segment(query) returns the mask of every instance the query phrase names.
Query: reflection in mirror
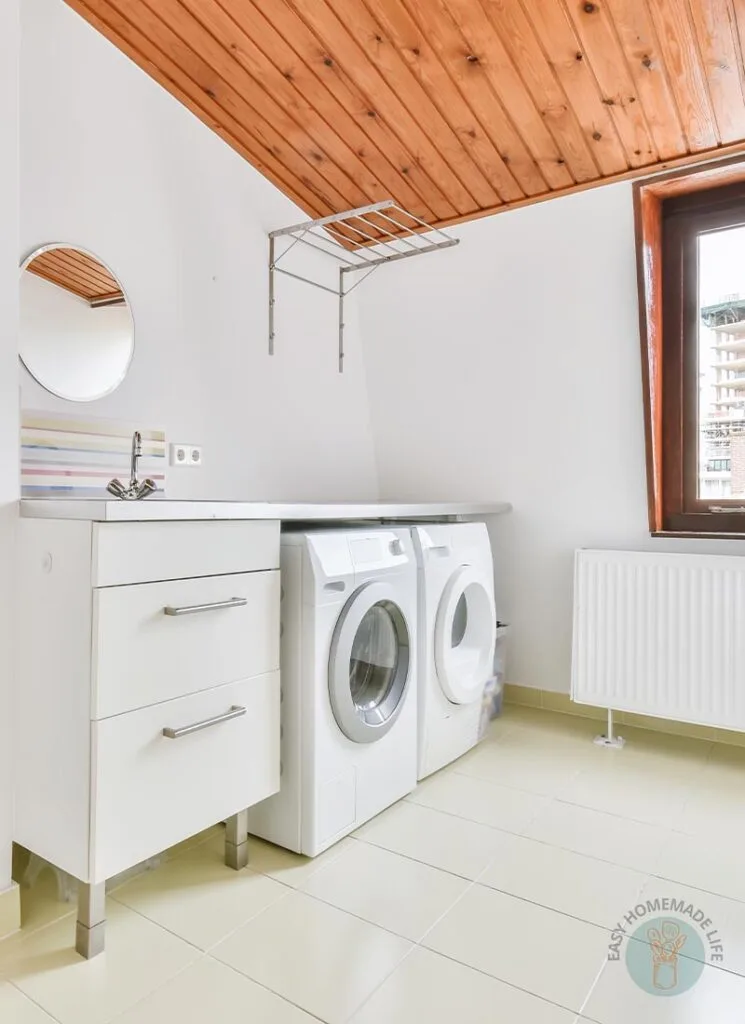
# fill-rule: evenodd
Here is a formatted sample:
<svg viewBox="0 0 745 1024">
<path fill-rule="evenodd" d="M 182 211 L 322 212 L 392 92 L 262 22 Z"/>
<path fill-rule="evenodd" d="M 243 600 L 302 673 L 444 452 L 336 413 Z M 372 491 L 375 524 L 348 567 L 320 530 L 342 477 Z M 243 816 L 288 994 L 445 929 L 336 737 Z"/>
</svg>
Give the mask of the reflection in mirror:
<svg viewBox="0 0 745 1024">
<path fill-rule="evenodd" d="M 126 376 L 134 352 L 134 325 L 129 304 L 121 284 L 108 267 L 90 253 L 75 247 L 57 244 L 43 247 L 35 252 L 23 263 L 20 284 L 19 355 L 25 367 L 38 383 L 56 396 L 74 401 L 88 401 L 103 397 L 116 389 Z"/>
</svg>

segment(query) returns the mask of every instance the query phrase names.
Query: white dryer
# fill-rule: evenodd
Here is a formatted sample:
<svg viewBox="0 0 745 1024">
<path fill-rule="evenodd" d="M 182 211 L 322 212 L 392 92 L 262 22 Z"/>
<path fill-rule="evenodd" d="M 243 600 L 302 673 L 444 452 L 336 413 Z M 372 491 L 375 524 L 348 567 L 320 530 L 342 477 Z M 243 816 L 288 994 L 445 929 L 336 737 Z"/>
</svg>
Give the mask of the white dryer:
<svg viewBox="0 0 745 1024">
<path fill-rule="evenodd" d="M 459 757 L 477 743 L 484 685 L 492 674 L 496 634 L 496 623 L 492 553 L 486 526 L 482 523 L 455 523 L 412 527 L 412 532 L 419 570 L 419 677 L 419 712 L 418 777 L 422 779 Z"/>
<path fill-rule="evenodd" d="M 283 534 L 281 547 L 282 599 L 281 680 L 281 773 L 279 793 L 249 810 L 249 831 L 281 846 L 313 857 L 414 789 L 417 781 L 417 566 L 410 530 L 360 527 Z"/>
</svg>

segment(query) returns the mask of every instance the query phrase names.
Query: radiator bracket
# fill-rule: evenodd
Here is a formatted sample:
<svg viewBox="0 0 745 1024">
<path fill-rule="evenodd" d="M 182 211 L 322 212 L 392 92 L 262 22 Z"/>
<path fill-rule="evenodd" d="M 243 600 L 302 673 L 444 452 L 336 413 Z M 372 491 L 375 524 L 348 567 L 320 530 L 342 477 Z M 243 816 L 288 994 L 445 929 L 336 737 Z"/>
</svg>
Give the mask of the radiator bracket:
<svg viewBox="0 0 745 1024">
<path fill-rule="evenodd" d="M 608 748 L 620 749 L 624 747 L 626 739 L 614 733 L 613 724 L 613 711 L 608 709 L 608 721 L 606 734 L 601 734 L 595 737 L 593 741 L 596 745 L 602 746 Z"/>
</svg>

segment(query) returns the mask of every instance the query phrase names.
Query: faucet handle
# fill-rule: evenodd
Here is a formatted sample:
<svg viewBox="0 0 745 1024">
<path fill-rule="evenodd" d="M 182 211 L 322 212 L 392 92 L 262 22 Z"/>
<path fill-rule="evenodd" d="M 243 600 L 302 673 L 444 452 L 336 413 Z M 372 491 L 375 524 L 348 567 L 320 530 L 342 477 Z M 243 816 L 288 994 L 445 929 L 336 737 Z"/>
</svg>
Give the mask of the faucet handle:
<svg viewBox="0 0 745 1024">
<path fill-rule="evenodd" d="M 106 490 L 117 498 L 122 498 L 125 493 L 125 487 L 119 479 L 113 478 L 107 485 Z"/>
<path fill-rule="evenodd" d="M 151 478 L 147 478 L 139 484 L 136 495 L 137 499 L 142 499 L 153 493 L 157 488 L 156 483 Z"/>
</svg>

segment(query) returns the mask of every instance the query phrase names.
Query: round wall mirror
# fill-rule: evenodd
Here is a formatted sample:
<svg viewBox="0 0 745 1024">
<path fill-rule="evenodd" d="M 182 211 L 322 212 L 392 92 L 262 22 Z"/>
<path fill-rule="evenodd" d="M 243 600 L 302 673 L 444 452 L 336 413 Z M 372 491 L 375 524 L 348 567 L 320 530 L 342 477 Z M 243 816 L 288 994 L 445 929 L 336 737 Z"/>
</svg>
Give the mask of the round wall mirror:
<svg viewBox="0 0 745 1024">
<path fill-rule="evenodd" d="M 110 268 L 94 255 L 80 248 L 61 244 L 43 246 L 30 255 L 21 266 L 20 292 L 19 355 L 26 369 L 39 384 L 56 396 L 73 401 L 83 402 L 101 398 L 113 392 L 122 382 L 129 368 L 134 353 L 134 324 L 130 306 L 122 285 Z"/>
</svg>

